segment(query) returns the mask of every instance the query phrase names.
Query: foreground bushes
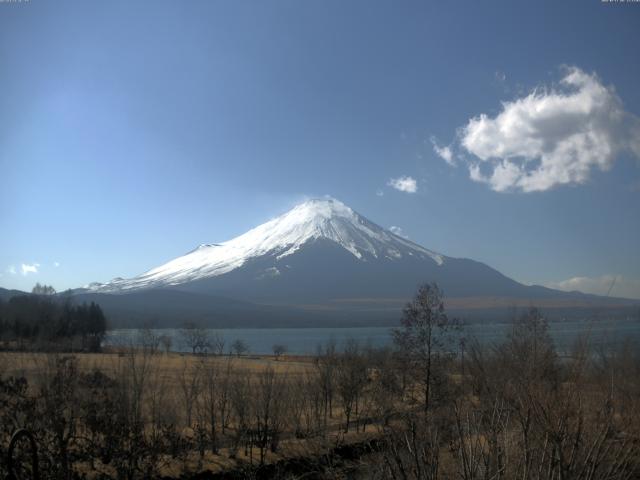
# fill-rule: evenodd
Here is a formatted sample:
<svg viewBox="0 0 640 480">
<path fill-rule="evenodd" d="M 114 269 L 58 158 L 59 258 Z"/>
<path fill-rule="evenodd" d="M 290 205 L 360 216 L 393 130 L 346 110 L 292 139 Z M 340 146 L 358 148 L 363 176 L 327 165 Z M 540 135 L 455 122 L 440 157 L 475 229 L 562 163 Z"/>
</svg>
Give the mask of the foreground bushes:
<svg viewBox="0 0 640 480">
<path fill-rule="evenodd" d="M 533 334 L 529 325 L 516 328 L 512 337 L 503 344 L 488 348 L 472 345 L 465 367 L 466 371 L 449 391 L 449 398 L 443 403 L 430 409 L 426 416 L 407 413 L 400 414 L 401 421 L 383 430 L 387 446 L 379 452 L 379 459 L 386 467 L 375 478 L 430 479 L 442 478 L 483 479 L 640 479 L 640 423 L 637 415 L 640 410 L 640 361 L 637 350 L 627 347 L 615 352 L 595 354 L 583 346 L 578 347 L 570 359 L 558 359 L 546 334 L 546 327 Z"/>
</svg>

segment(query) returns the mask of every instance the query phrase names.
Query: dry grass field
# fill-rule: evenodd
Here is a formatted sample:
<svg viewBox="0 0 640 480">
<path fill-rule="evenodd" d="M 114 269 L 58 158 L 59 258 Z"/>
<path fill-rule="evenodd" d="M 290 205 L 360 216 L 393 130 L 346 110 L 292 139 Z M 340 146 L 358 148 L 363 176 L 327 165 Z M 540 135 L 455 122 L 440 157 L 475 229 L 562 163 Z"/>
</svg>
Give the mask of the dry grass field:
<svg viewBox="0 0 640 480">
<path fill-rule="evenodd" d="M 315 456 L 338 446 L 361 441 L 377 434 L 376 426 L 372 423 L 344 431 L 345 416 L 339 400 L 334 399 L 322 434 L 301 434 L 302 422 L 311 425 L 312 419 L 301 418 L 308 414 L 298 402 L 304 394 L 301 390 L 318 372 L 313 357 L 295 356 L 206 356 L 178 353 L 169 353 L 123 350 L 98 353 L 82 353 L 0 352 L 0 377 L 27 378 L 30 393 L 34 397 L 58 375 L 60 362 L 72 358 L 76 369 L 73 377 L 88 376 L 97 371 L 131 385 L 127 397 L 136 397 L 141 406 L 140 418 L 144 420 L 146 435 L 152 436 L 158 433 L 157 425 L 166 423 L 177 425 L 177 432 L 190 446 L 177 457 L 164 453 L 156 457 L 154 471 L 164 476 L 177 477 L 186 472 L 210 471 L 217 472 L 235 469 L 247 464 L 272 463 L 289 458 Z M 277 452 L 263 445 L 262 451 L 255 445 L 247 445 L 246 434 L 238 433 L 257 421 L 258 416 L 267 414 L 277 418 L 273 421 L 279 430 Z M 217 450 L 214 454 L 210 447 L 198 449 L 198 437 L 207 423 L 210 432 L 211 420 L 207 407 L 216 408 Z M 96 459 L 89 462 L 76 462 L 75 468 L 91 478 L 97 478 L 101 475 L 118 476 L 114 468 Z M 259 411 L 264 401 L 265 378 L 271 387 L 281 391 L 269 393 L 277 404 L 270 407 L 270 412 Z M 207 392 L 209 375 L 215 376 L 216 393 Z M 247 387 L 239 396 L 238 385 Z M 136 382 L 141 383 L 141 391 L 136 391 Z M 357 414 L 362 417 L 368 413 L 363 410 Z M 65 411 L 63 415 L 76 415 Z"/>
<path fill-rule="evenodd" d="M 184 353 L 157 353 L 152 356 L 154 368 L 161 370 L 168 379 L 176 378 L 183 370 L 203 362 L 210 365 L 224 366 L 230 359 L 236 369 L 245 372 L 258 373 L 270 368 L 278 374 L 297 375 L 310 371 L 313 367 L 313 358 L 306 356 L 283 356 L 278 359 L 271 355 L 229 356 L 211 356 L 205 357 Z M 87 373 L 95 369 L 99 369 L 108 374 L 117 372 L 127 353 L 115 351 L 96 353 L 56 354 L 36 352 L 0 352 L 0 373 L 5 375 L 22 376 L 35 379 L 42 370 L 42 366 L 56 356 L 67 356 L 72 355 L 78 360 L 78 370 Z"/>
</svg>

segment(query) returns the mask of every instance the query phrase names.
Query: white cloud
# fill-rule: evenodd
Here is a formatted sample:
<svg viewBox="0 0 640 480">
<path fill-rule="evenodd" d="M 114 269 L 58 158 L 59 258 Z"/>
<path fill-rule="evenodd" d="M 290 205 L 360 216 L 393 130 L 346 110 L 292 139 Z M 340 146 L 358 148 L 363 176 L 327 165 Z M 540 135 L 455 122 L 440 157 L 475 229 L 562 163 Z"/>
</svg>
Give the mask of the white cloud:
<svg viewBox="0 0 640 480">
<path fill-rule="evenodd" d="M 407 239 L 409 238 L 403 231 L 401 227 L 395 226 L 391 226 L 389 229 L 390 231 L 396 235 L 404 238 Z"/>
<path fill-rule="evenodd" d="M 56 261 L 54 261 L 53 264 L 54 267 L 56 268 L 60 266 L 60 263 Z"/>
<path fill-rule="evenodd" d="M 38 269 L 41 265 L 39 263 L 27 264 L 23 264 L 25 263 L 21 264 L 21 273 L 24 277 L 30 273 L 34 273 L 34 274 L 38 273 Z"/>
<path fill-rule="evenodd" d="M 432 142 L 434 152 L 451 166 L 455 166 L 457 165 L 452 151 L 451 146 L 442 146 L 438 145 L 436 137 L 431 137 L 431 144 Z"/>
<path fill-rule="evenodd" d="M 393 178 L 388 181 L 388 185 L 400 191 L 408 193 L 416 193 L 418 189 L 417 185 L 417 181 L 413 178 L 409 176 L 403 176 L 398 178 L 393 179 Z"/>
<path fill-rule="evenodd" d="M 384 191 L 382 189 L 378 189 L 376 192 L 376 196 L 380 197 L 384 196 Z"/>
<path fill-rule="evenodd" d="M 11 265 L 7 267 L 6 272 L 12 275 L 15 275 L 17 273 L 16 270 L 15 266 Z"/>
<path fill-rule="evenodd" d="M 488 184 L 495 192 L 520 191 L 525 192 L 544 191 L 559 185 L 586 183 L 594 169 L 605 171 L 611 168 L 618 154 L 627 150 L 640 159 L 640 118 L 624 111 L 622 103 L 612 86 L 604 86 L 596 74 L 589 74 L 574 66 L 566 69 L 558 88 L 540 88 L 521 98 L 502 103 L 502 111 L 493 118 L 485 114 L 472 118 L 458 132 L 461 146 L 478 159 L 468 165 L 471 180 Z"/>
<path fill-rule="evenodd" d="M 581 276 L 573 277 L 563 281 L 547 283 L 548 287 L 566 291 L 579 291 L 585 293 L 590 293 L 600 295 L 606 295 L 611 288 L 610 296 L 616 297 L 633 298 L 640 298 L 640 279 L 627 278 L 621 275 L 606 274 L 598 277 L 587 277 Z"/>
</svg>

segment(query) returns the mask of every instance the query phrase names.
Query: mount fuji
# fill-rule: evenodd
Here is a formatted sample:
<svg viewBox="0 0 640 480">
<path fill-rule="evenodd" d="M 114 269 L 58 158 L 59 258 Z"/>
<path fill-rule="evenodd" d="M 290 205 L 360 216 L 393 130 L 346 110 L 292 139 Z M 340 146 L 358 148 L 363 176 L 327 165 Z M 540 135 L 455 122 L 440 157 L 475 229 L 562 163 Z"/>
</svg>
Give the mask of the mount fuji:
<svg viewBox="0 0 640 480">
<path fill-rule="evenodd" d="M 226 242 L 201 245 L 186 254 L 133 278 L 116 278 L 106 283 L 94 283 L 75 291 L 76 295 L 98 301 L 121 325 L 151 320 L 161 324 L 170 324 L 189 319 L 219 325 L 295 325 L 307 322 L 318 324 L 382 323 L 397 320 L 401 305 L 411 297 L 420 283 L 436 281 L 443 289 L 450 307 L 466 310 L 483 310 L 533 304 L 560 308 L 592 305 L 597 302 L 611 304 L 613 299 L 557 291 L 539 286 L 526 286 L 477 261 L 449 257 L 420 246 L 377 225 L 334 198 L 308 200 L 280 216 Z"/>
<path fill-rule="evenodd" d="M 247 270 L 254 281 L 261 281 L 298 273 L 299 269 L 292 271 L 292 265 L 299 262 L 299 257 L 315 256 L 322 250 L 323 262 L 334 263 L 331 257 L 343 256 L 361 268 L 380 262 L 387 264 L 404 260 L 441 266 L 444 262 L 444 256 L 426 249 L 392 233 L 371 222 L 337 200 L 325 199 L 304 202 L 283 215 L 257 227 L 238 237 L 220 244 L 203 244 L 184 255 L 131 279 L 117 278 L 106 284 L 92 284 L 87 287 L 93 291 L 107 293 L 119 293 L 152 288 L 172 288 Z M 335 264 L 335 274 L 340 276 L 343 265 Z M 316 277 L 317 271 L 303 271 L 305 275 Z M 336 252 L 329 252 L 332 247 Z"/>
</svg>

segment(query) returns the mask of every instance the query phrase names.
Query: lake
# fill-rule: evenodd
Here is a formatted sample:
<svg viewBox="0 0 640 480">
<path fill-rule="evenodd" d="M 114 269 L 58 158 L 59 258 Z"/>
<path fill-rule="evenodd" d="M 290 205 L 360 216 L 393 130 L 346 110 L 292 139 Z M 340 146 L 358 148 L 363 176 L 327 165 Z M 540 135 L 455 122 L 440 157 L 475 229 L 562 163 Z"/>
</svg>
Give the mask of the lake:
<svg viewBox="0 0 640 480">
<path fill-rule="evenodd" d="M 381 347 L 392 343 L 391 327 L 355 327 L 351 328 L 283 328 L 211 329 L 211 334 L 222 335 L 225 341 L 225 351 L 229 350 L 231 343 L 237 339 L 243 340 L 249 347 L 249 354 L 271 354 L 273 344 L 286 345 L 288 353 L 302 355 L 315 353 L 318 346 L 333 340 L 340 347 L 348 339 L 354 339 L 361 344 Z M 591 343 L 597 347 L 611 348 L 620 346 L 629 341 L 640 347 L 640 321 L 636 319 L 610 321 L 601 320 L 595 321 L 580 320 L 549 323 L 550 333 L 559 352 L 568 352 L 579 337 L 588 335 Z M 468 339 L 475 338 L 482 344 L 492 344 L 502 341 L 510 328 L 510 324 L 500 323 L 475 324 L 465 325 L 463 335 Z M 140 333 L 139 329 L 116 329 L 107 332 L 103 345 L 108 346 L 136 344 Z M 183 343 L 180 329 L 152 330 L 159 335 L 164 334 L 172 337 L 172 351 L 188 352 L 189 348 Z"/>
</svg>

